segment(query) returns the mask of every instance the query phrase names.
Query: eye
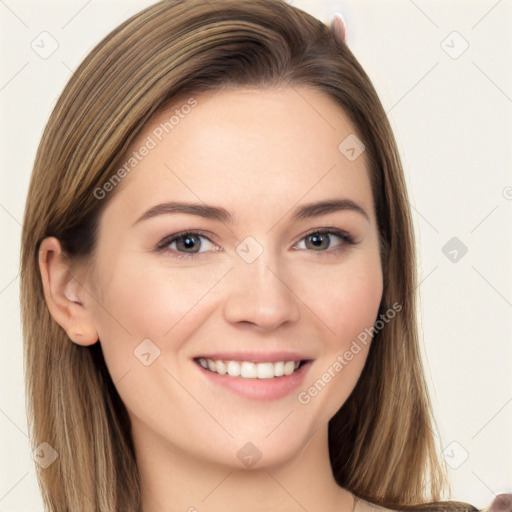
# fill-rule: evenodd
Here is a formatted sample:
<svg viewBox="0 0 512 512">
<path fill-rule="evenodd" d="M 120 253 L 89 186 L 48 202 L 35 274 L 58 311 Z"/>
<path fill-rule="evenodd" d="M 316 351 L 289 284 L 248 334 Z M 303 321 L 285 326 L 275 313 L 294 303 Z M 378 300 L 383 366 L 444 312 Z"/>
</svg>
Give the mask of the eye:
<svg viewBox="0 0 512 512">
<path fill-rule="evenodd" d="M 205 252 L 212 250 L 218 251 L 220 248 L 214 244 L 203 232 L 197 231 L 186 231 L 165 237 L 156 247 L 156 251 L 169 251 L 173 252 L 175 257 L 180 258 L 191 258 L 196 257 Z M 202 240 L 206 240 L 205 244 Z"/>
<path fill-rule="evenodd" d="M 213 243 L 203 231 L 186 231 L 167 236 L 158 244 L 155 250 L 158 252 L 162 252 L 166 251 L 171 252 L 173 257 L 180 258 L 192 258 L 199 257 L 204 253 L 211 251 L 219 251 L 222 249 Z M 312 231 L 304 236 L 294 248 L 302 250 L 310 250 L 330 254 L 335 251 L 327 251 L 327 249 L 340 249 L 346 244 L 355 245 L 353 238 L 345 232 L 334 228 L 322 228 Z M 338 239 L 337 244 L 333 246 L 332 239 Z"/>
<path fill-rule="evenodd" d="M 329 228 L 324 228 L 318 229 L 309 233 L 300 241 L 298 245 L 302 244 L 304 247 L 297 247 L 300 249 L 309 249 L 318 252 L 326 252 L 327 249 L 332 248 L 337 249 L 346 244 L 354 245 L 354 241 L 352 237 L 345 232 L 337 229 Z M 338 239 L 338 244 L 332 247 L 332 238 Z"/>
</svg>

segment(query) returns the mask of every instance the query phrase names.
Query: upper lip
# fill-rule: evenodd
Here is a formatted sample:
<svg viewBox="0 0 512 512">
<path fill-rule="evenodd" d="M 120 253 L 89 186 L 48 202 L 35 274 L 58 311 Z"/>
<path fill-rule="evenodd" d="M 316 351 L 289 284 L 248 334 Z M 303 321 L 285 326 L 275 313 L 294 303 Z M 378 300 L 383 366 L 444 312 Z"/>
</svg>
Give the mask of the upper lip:
<svg viewBox="0 0 512 512">
<path fill-rule="evenodd" d="M 245 361 L 259 363 L 269 362 L 274 363 L 284 361 L 299 361 L 310 360 L 313 359 L 297 352 L 282 351 L 280 352 L 253 352 L 249 351 L 247 352 L 219 352 L 197 355 L 194 359 L 204 358 L 205 359 L 228 361 Z"/>
</svg>

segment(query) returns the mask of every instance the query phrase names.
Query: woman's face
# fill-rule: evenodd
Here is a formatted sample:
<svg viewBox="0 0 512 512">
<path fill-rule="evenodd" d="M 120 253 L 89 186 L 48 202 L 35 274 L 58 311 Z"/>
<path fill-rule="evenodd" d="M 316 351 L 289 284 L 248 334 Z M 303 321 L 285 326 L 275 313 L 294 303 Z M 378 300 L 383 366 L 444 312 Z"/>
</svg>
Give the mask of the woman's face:
<svg viewBox="0 0 512 512">
<path fill-rule="evenodd" d="M 135 444 L 233 466 L 249 465 L 261 457 L 257 467 L 279 463 L 299 454 L 315 433 L 326 425 L 352 392 L 365 363 L 369 346 L 358 342 L 359 352 L 353 347 L 358 335 L 375 323 L 383 290 L 377 227 L 365 157 L 346 116 L 326 95 L 310 89 L 290 87 L 277 90 L 243 89 L 204 93 L 184 99 L 156 116 L 132 145 L 116 191 L 101 217 L 93 269 L 88 276 L 84 301 L 99 338 L 108 368 L 130 416 Z M 98 197 L 112 193 L 108 186 L 97 192 Z M 186 230 L 199 233 L 179 237 Z"/>
</svg>

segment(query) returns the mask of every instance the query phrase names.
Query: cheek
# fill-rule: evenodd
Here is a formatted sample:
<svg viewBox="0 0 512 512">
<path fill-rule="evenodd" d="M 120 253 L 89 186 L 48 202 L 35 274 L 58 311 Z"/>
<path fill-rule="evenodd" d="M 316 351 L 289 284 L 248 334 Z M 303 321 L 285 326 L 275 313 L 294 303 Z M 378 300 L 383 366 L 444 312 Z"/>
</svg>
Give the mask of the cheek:
<svg viewBox="0 0 512 512">
<path fill-rule="evenodd" d="M 228 269 L 220 268 L 213 269 L 205 266 L 192 269 L 166 267 L 162 264 L 151 266 L 137 257 L 116 259 L 116 265 L 110 268 L 104 267 L 98 278 L 98 283 L 102 283 L 101 294 L 101 304 L 94 304 L 94 315 L 96 325 L 105 356 L 125 367 L 133 362 L 134 351 L 143 340 L 151 339 L 163 353 L 166 347 L 177 350 L 183 341 L 183 333 L 191 334 L 197 321 L 197 315 L 202 311 L 204 299 L 220 280 Z"/>
<path fill-rule="evenodd" d="M 102 304 L 95 307 L 95 319 L 106 365 L 121 398 L 131 414 L 141 418 L 152 417 L 155 425 L 161 421 L 162 403 L 187 403 L 189 397 L 175 382 L 166 370 L 173 374 L 182 360 L 181 349 L 200 326 L 205 314 L 205 306 L 208 302 L 209 293 L 225 272 L 219 269 L 219 276 L 206 267 L 198 267 L 194 271 L 183 268 L 165 268 L 161 265 L 149 266 L 139 260 L 126 258 L 117 261 L 111 272 L 102 274 L 101 282 L 106 284 L 102 298 Z M 149 352 L 149 364 L 145 365 L 144 358 Z"/>
<path fill-rule="evenodd" d="M 341 349 L 366 328 L 371 327 L 375 322 L 378 312 L 383 290 L 382 273 L 379 259 L 370 254 L 366 257 L 357 259 L 353 258 L 350 263 L 321 268 L 314 273 L 310 272 L 307 280 L 302 281 L 300 294 L 303 298 L 304 302 L 315 314 L 321 321 L 327 334 L 328 344 L 334 349 Z"/>
<path fill-rule="evenodd" d="M 297 397 L 300 404 L 306 407 L 313 406 L 318 412 L 318 422 L 326 422 L 335 414 L 347 399 L 353 390 L 365 365 L 371 341 L 371 330 L 377 317 L 383 290 L 382 275 L 380 261 L 373 253 L 359 259 L 355 258 L 345 265 L 333 266 L 331 271 L 322 270 L 312 275 L 302 289 L 303 295 L 318 319 L 324 344 L 324 351 L 321 358 L 315 362 L 308 377 Z"/>
</svg>

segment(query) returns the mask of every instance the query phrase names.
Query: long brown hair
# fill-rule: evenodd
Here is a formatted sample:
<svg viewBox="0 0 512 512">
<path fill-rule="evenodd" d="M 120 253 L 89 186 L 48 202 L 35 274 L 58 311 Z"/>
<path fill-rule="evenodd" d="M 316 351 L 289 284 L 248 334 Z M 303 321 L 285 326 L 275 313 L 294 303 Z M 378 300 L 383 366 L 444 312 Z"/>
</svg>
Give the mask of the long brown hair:
<svg viewBox="0 0 512 512">
<path fill-rule="evenodd" d="M 420 357 L 416 319 L 416 273 L 413 232 L 403 171 L 391 128 L 372 83 L 346 44 L 337 44 L 327 25 L 283 0 L 255 0 L 242 2 L 231 0 L 160 1 L 124 22 L 94 48 L 70 79 L 52 112 L 38 148 L 27 200 L 22 235 L 21 295 L 28 418 L 33 449 L 46 441 L 58 454 L 57 461 L 45 469 L 38 468 L 38 478 L 46 507 L 52 511 L 140 511 L 140 489 L 128 415 L 104 362 L 100 342 L 88 348 L 72 343 L 50 314 L 45 302 L 37 263 L 39 243 L 47 236 L 57 236 L 72 261 L 83 261 L 94 256 L 97 220 L 116 190 L 100 201 L 94 191 L 108 183 L 130 144 L 152 116 L 176 96 L 223 88 L 294 86 L 313 87 L 332 98 L 348 116 L 365 146 L 379 230 L 384 284 L 381 313 L 397 302 L 402 311 L 374 335 L 366 364 L 353 393 L 329 423 L 329 449 L 333 473 L 339 485 L 368 501 L 394 509 L 477 510 L 467 504 L 437 503 L 447 486 L 446 473 L 437 453 L 432 412 Z"/>
</svg>

